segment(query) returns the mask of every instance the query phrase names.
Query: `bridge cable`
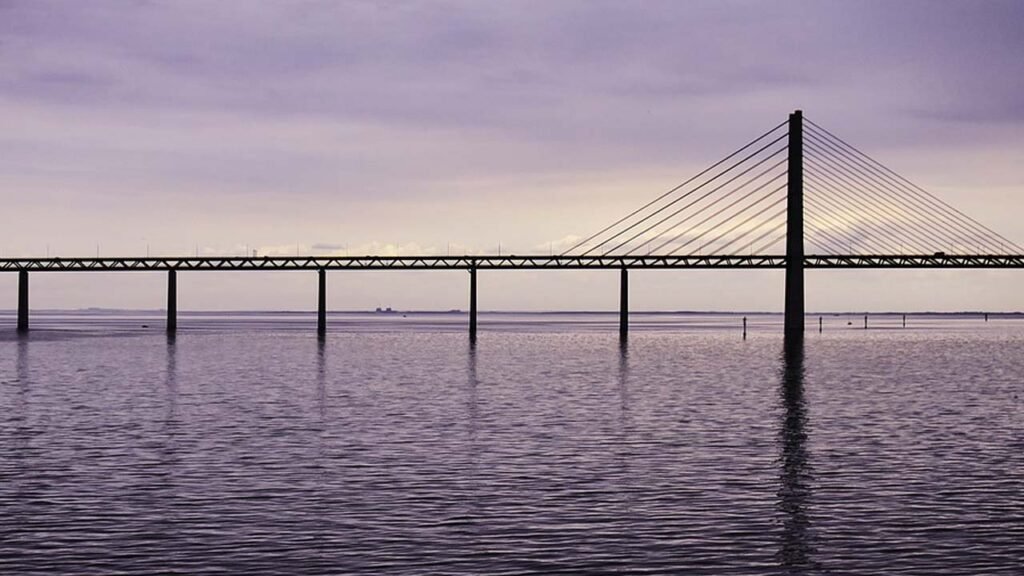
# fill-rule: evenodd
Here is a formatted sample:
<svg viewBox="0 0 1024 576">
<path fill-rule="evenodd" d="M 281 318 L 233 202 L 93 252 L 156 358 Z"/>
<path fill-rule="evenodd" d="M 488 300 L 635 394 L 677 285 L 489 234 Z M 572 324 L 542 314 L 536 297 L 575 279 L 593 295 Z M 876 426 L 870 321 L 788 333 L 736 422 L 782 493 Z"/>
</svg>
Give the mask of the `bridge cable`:
<svg viewBox="0 0 1024 576">
<path fill-rule="evenodd" d="M 809 205 L 814 209 L 812 213 L 816 218 L 816 225 L 820 227 L 822 231 L 830 233 L 836 238 L 842 240 L 841 244 L 848 247 L 853 254 L 852 246 L 855 244 L 865 251 L 883 254 L 893 254 L 900 253 L 907 249 L 912 252 L 917 251 L 917 247 L 884 235 L 880 236 L 876 234 L 874 230 L 865 228 L 861 223 L 854 221 L 840 220 L 831 214 L 833 210 L 817 203 L 820 199 Z"/>
<path fill-rule="evenodd" d="M 848 242 L 854 242 L 865 247 L 876 245 L 882 246 L 882 250 L 868 249 L 882 253 L 900 251 L 901 242 L 897 239 L 890 238 L 884 228 L 872 222 L 861 222 L 854 218 L 850 218 L 846 209 L 839 207 L 825 195 L 805 194 L 806 202 L 805 207 L 809 208 L 808 212 L 818 217 L 817 225 L 845 237 Z M 805 192 L 813 191 L 813 186 L 806 182 Z"/>
<path fill-rule="evenodd" d="M 832 239 L 832 237 L 827 235 L 820 230 L 815 230 L 810 233 L 805 235 L 804 240 L 817 246 L 822 249 L 824 254 L 837 255 L 842 254 L 846 254 L 850 252 L 846 246 L 845 248 L 841 241 Z"/>
<path fill-rule="evenodd" d="M 880 243 L 889 245 L 892 254 L 903 251 L 920 252 L 930 252 L 935 250 L 936 245 L 934 241 L 930 239 L 923 241 L 915 235 L 900 235 L 892 229 L 892 219 L 882 218 L 877 220 L 865 218 L 861 215 L 847 207 L 841 205 L 824 191 L 829 186 L 826 182 L 819 183 L 808 179 L 806 189 L 811 192 L 807 197 L 813 201 L 816 209 L 820 209 L 823 213 L 834 212 L 843 213 L 841 228 L 845 230 L 850 234 L 876 240 Z M 826 187 L 819 190 L 818 186 Z M 944 246 L 945 242 L 938 243 Z"/>
<path fill-rule="evenodd" d="M 868 244 L 873 244 L 874 240 L 857 234 L 858 231 L 845 222 L 838 221 L 817 211 L 817 206 L 807 202 L 805 206 L 805 238 L 809 236 L 818 236 L 836 245 L 840 254 L 853 252 L 853 245 L 864 246 Z"/>
<path fill-rule="evenodd" d="M 786 172 L 782 172 L 754 188 L 739 198 L 687 229 L 677 234 L 670 239 L 652 249 L 655 253 L 674 241 L 720 215 L 757 192 L 786 175 Z M 734 193 L 742 189 L 744 185 L 719 198 L 683 219 L 677 222 L 657 236 L 635 247 L 625 254 L 628 255 L 642 247 L 662 237 L 669 232 L 725 199 Z M 774 169 L 788 160 L 784 159 L 768 170 Z"/>
<path fill-rule="evenodd" d="M 1020 252 L 1024 252 L 1020 246 L 957 209 L 889 168 L 812 121 L 808 120 L 812 131 L 819 131 L 831 140 L 860 159 L 860 164 L 872 168 L 875 173 L 901 187 L 907 194 L 918 198 L 921 203 L 925 203 L 938 208 L 950 217 L 952 221 L 959 224 L 961 228 L 977 233 L 978 228 L 984 231 L 987 238 L 998 240 L 997 245 L 1001 250 L 1005 246 L 1009 246 Z M 975 230 L 964 223 L 974 224 Z"/>
<path fill-rule="evenodd" d="M 766 231 L 754 239 L 748 242 L 736 250 L 734 254 L 741 255 L 748 250 L 751 246 L 760 241 L 767 236 L 775 233 L 782 228 L 786 226 L 787 221 L 784 219 L 774 227 Z M 774 218 L 766 221 L 767 222 L 771 222 Z M 754 255 L 753 251 L 750 255 Z"/>
<path fill-rule="evenodd" d="M 819 177 L 834 184 L 833 190 L 837 192 L 844 189 L 851 194 L 859 197 L 889 216 L 901 221 L 908 226 L 908 234 L 918 230 L 922 234 L 915 234 L 918 238 L 927 237 L 926 243 L 934 241 L 944 245 L 951 238 L 957 238 L 957 232 L 941 221 L 936 221 L 933 215 L 926 213 L 915 207 L 896 204 L 894 200 L 882 194 L 868 185 L 851 182 L 850 178 L 856 178 L 831 158 L 823 155 L 821 158 L 823 162 L 819 164 L 816 157 L 809 158 L 813 167 L 828 175 Z M 936 225 L 930 228 L 922 223 L 932 222 Z M 809 149 L 816 150 L 815 144 L 809 143 Z M 876 212 L 872 212 L 876 216 L 885 219 Z M 911 216 L 908 221 L 905 216 Z"/>
<path fill-rule="evenodd" d="M 810 211 L 805 211 L 805 218 L 817 227 L 810 230 L 812 234 L 816 233 L 838 246 L 837 254 L 848 252 L 853 253 L 853 243 L 864 243 L 851 232 L 846 230 L 852 228 L 849 223 L 836 221 L 828 212 L 823 211 L 819 213 L 816 203 L 805 205 L 814 209 Z M 869 239 L 869 242 L 874 243 L 875 239 Z"/>
<path fill-rule="evenodd" d="M 836 172 L 824 163 L 819 163 L 812 156 L 808 161 L 812 169 L 811 180 L 820 182 L 822 186 L 856 204 L 858 200 L 851 198 L 855 196 L 866 203 L 865 207 L 867 212 L 883 221 L 892 220 L 906 225 L 905 234 L 914 236 L 918 240 L 923 240 L 925 246 L 934 241 L 942 247 L 948 242 L 950 237 L 957 236 L 939 221 L 936 228 L 929 228 L 920 223 L 929 221 L 926 215 L 908 210 L 895 204 L 890 200 L 866 187 L 853 183 L 845 176 Z M 816 174 L 814 170 L 821 171 Z"/>
<path fill-rule="evenodd" d="M 774 221 L 781 216 L 785 216 L 787 208 L 784 206 L 783 208 L 774 214 L 763 220 L 754 227 L 749 229 L 738 236 L 730 240 L 716 249 L 724 252 L 725 249 L 759 230 L 766 225 Z M 785 195 L 781 200 L 773 205 L 780 203 L 786 199 Z M 754 215 L 751 219 L 760 215 L 760 213 Z M 770 206 L 761 212 L 764 213 Z"/>
<path fill-rule="evenodd" d="M 863 209 L 859 211 L 855 207 L 858 202 L 853 191 L 844 189 L 827 178 L 814 175 L 806 180 L 806 188 L 812 191 L 812 195 L 824 203 L 828 203 L 830 208 L 855 216 L 851 224 L 860 226 L 871 227 L 877 233 L 886 237 L 898 246 L 904 244 L 927 247 L 935 242 L 944 243 L 944 239 L 931 232 L 927 232 L 922 235 L 912 229 L 906 232 L 905 237 L 900 237 L 883 223 L 894 221 L 899 221 L 901 217 L 890 214 L 881 214 L 875 204 L 869 199 L 861 197 L 862 201 L 866 203 Z M 845 206 L 841 203 L 841 199 L 850 202 Z M 865 212 L 873 217 L 866 217 Z M 833 192 L 831 197 L 827 192 Z"/>
<path fill-rule="evenodd" d="M 747 218 L 734 225 L 729 229 L 697 248 L 696 252 L 692 252 L 687 255 L 699 253 L 709 246 L 715 243 L 724 237 L 733 232 L 738 228 L 748 223 L 753 219 L 762 215 L 768 210 L 787 200 L 784 194 L 782 197 L 753 214 Z M 668 254 L 673 255 L 681 249 L 685 245 L 678 247 Z"/>
<path fill-rule="evenodd" d="M 882 253 L 889 251 L 898 252 L 905 243 L 896 238 L 891 237 L 885 228 L 880 225 L 870 221 L 862 222 L 849 218 L 847 209 L 840 206 L 826 195 L 818 193 L 811 182 L 805 181 L 805 192 L 812 192 L 804 196 L 808 202 L 804 205 L 811 209 L 807 212 L 818 216 L 818 225 L 826 229 L 835 230 L 837 234 L 846 235 L 851 242 L 855 239 L 858 244 L 876 244 L 890 247 L 878 251 Z"/>
<path fill-rule="evenodd" d="M 665 217 L 632 236 L 609 250 L 605 251 L 602 255 L 606 256 L 674 217 L 683 211 L 739 179 L 768 161 L 787 149 L 787 147 L 783 147 L 738 173 L 727 181 L 708 191 L 681 208 L 677 209 Z M 659 214 L 677 202 L 687 197 L 712 181 L 713 179 L 703 184 L 644 218 L 640 220 L 601 243 L 582 253 L 585 255 L 624 234 L 649 219 Z M 773 168 L 769 168 L 748 181 L 748 183 L 762 176 Z M 749 160 L 753 155 L 732 166 L 729 170 Z M 784 135 L 769 144 L 774 144 L 787 135 Z M 757 152 L 759 153 L 766 148 L 762 148 Z"/>
<path fill-rule="evenodd" d="M 980 236 L 968 236 L 949 226 L 948 222 L 938 219 L 932 214 L 923 213 L 917 208 L 898 205 L 890 198 L 881 194 L 869 185 L 847 186 L 850 182 L 846 176 L 835 172 L 826 166 L 820 164 L 820 169 L 836 180 L 821 177 L 822 181 L 832 182 L 834 192 L 843 189 L 868 201 L 871 205 L 905 226 L 903 233 L 919 238 L 926 237 L 925 246 L 937 243 L 939 248 L 950 249 L 957 243 L 973 244 L 979 240 Z M 880 216 L 874 211 L 872 213 L 884 220 L 888 219 L 884 216 Z"/>
<path fill-rule="evenodd" d="M 913 220 L 906 222 L 908 226 L 912 225 L 919 229 L 924 228 L 926 224 L 929 231 L 942 233 L 940 245 L 963 243 L 972 244 L 985 237 L 978 229 L 966 228 L 966 235 L 962 232 L 965 228 L 962 223 L 951 218 L 941 210 L 935 210 L 936 206 L 925 204 L 902 191 L 894 188 L 890 183 L 879 178 L 879 174 L 872 169 L 865 173 L 863 164 L 848 152 L 837 148 L 830 143 L 812 135 L 811 140 L 829 149 L 827 158 L 822 151 L 824 160 L 848 177 L 863 183 L 863 187 L 872 189 L 875 196 L 884 198 L 884 203 L 898 212 L 912 216 Z M 876 188 L 889 193 L 885 196 Z"/>
<path fill-rule="evenodd" d="M 854 159 L 861 165 L 903 189 L 905 194 L 917 199 L 918 204 L 924 204 L 930 208 L 937 208 L 962 228 L 973 234 L 977 234 L 979 229 L 984 231 L 986 237 L 996 240 L 995 244 L 1002 250 L 1008 244 L 1018 250 L 1024 251 L 1019 246 L 943 201 L 939 198 L 920 187 L 824 129 L 818 126 L 818 130 L 827 135 L 822 137 L 835 141 L 837 146 L 851 151 L 857 155 Z M 859 158 L 867 159 L 871 164 L 865 162 Z M 967 224 L 973 224 L 973 228 Z"/>
<path fill-rule="evenodd" d="M 786 183 L 767 192 L 754 201 L 732 215 L 724 221 L 716 225 L 719 227 L 728 222 L 732 219 L 766 200 L 773 195 L 784 189 L 786 185 Z M 715 231 L 718 227 L 713 227 L 707 229 L 678 246 L 668 254 L 674 254 L 683 248 L 702 238 L 708 234 Z"/>
<path fill-rule="evenodd" d="M 940 245 L 946 242 L 957 243 L 975 243 L 987 235 L 979 234 L 978 230 L 970 230 L 970 235 L 965 235 L 951 225 L 949 221 L 939 219 L 934 211 L 926 212 L 920 208 L 910 203 L 888 185 L 875 179 L 870 179 L 874 184 L 894 194 L 901 201 L 898 205 L 893 198 L 886 197 L 876 191 L 872 191 L 870 186 L 866 188 L 866 192 L 870 192 L 874 197 L 886 200 L 896 211 L 915 216 L 915 219 L 905 223 L 925 232 L 935 232 L 925 227 L 920 222 L 930 222 L 948 237 L 940 239 Z M 843 167 L 837 161 L 823 155 L 822 159 L 851 178 L 858 178 L 849 167 Z M 827 171 L 838 179 L 850 181 L 823 167 L 822 171 Z M 814 143 L 809 142 L 809 149 L 820 151 Z M 993 243 L 990 241 L 986 243 L 991 247 Z"/>
<path fill-rule="evenodd" d="M 639 220 L 593 247 L 582 253 L 585 255 L 624 235 L 637 226 L 661 213 L 678 202 L 688 197 L 702 188 L 741 165 L 762 152 L 769 146 L 774 144 L 787 136 L 785 134 L 774 141 L 713 177 L 652 213 Z M 786 149 L 783 147 L 710 190 L 650 226 L 609 250 L 602 255 L 607 255 L 611 252 L 634 240 L 682 212 L 736 181 Z"/>
<path fill-rule="evenodd" d="M 984 245 L 987 250 L 998 252 L 1002 250 L 1004 245 L 999 241 L 978 227 L 970 228 L 963 223 L 950 218 L 948 213 L 942 213 L 935 210 L 933 206 L 926 206 L 927 211 L 921 210 L 919 202 L 911 203 L 904 193 L 893 189 L 886 183 L 873 178 L 870 184 L 892 193 L 891 197 L 887 197 L 888 203 L 901 212 L 911 214 L 915 219 L 907 223 L 921 229 L 940 232 L 945 236 L 939 244 L 951 246 L 950 250 L 955 249 L 956 244 L 961 244 L 967 247 L 977 246 L 980 251 Z M 843 168 L 844 172 L 849 173 L 851 168 Z"/>
<path fill-rule="evenodd" d="M 564 256 L 586 244 L 665 198 L 740 154 L 782 127 L 787 125 L 789 121 L 784 121 L 769 130 L 717 162 L 690 178 L 662 194 L 651 201 L 596 233 L 579 242 L 561 254 Z"/>
<path fill-rule="evenodd" d="M 756 248 L 750 247 L 749 251 L 751 255 L 763 254 L 767 252 L 768 249 L 780 243 L 784 243 L 787 234 L 784 231 L 781 236 L 772 238 L 767 242 L 762 244 Z M 776 226 L 776 230 L 786 227 L 786 223 L 784 220 L 780 226 Z M 746 246 L 743 250 L 747 250 Z"/>
<path fill-rule="evenodd" d="M 824 255 L 829 255 L 829 250 L 820 243 L 810 238 L 804 239 L 809 243 L 814 245 L 823 250 Z M 784 236 L 775 241 L 785 240 L 785 236 Z"/>
</svg>

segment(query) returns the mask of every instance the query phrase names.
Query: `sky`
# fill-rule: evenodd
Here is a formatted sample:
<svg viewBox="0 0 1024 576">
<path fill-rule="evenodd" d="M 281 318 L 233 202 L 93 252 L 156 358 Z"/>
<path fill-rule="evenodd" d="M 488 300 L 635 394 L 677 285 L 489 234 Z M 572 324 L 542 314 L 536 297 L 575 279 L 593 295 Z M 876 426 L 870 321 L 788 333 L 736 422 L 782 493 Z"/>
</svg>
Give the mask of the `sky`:
<svg viewBox="0 0 1024 576">
<path fill-rule="evenodd" d="M 474 254 L 558 252 L 670 188 L 776 124 L 795 109 L 1016 243 L 1024 243 L 1024 46 L 1024 4 L 1012 1 L 929 2 L 741 1 L 291 2 L 67 2 L 0 0 L 0 257 L 272 254 Z M 808 310 L 1024 310 L 1024 271 L 807 271 Z M 783 274 L 778 271 L 636 271 L 631 277 L 631 305 L 634 310 L 782 310 Z M 480 308 L 487 310 L 613 310 L 617 305 L 617 272 L 494 271 L 480 274 Z M 328 305 L 333 310 L 466 308 L 468 276 L 459 272 L 331 272 Z M 217 273 L 179 274 L 179 309 L 314 309 L 316 273 Z M 166 278 L 158 273 L 32 275 L 32 308 L 162 308 Z M 0 273 L 0 310 L 16 307 L 16 275 Z"/>
</svg>

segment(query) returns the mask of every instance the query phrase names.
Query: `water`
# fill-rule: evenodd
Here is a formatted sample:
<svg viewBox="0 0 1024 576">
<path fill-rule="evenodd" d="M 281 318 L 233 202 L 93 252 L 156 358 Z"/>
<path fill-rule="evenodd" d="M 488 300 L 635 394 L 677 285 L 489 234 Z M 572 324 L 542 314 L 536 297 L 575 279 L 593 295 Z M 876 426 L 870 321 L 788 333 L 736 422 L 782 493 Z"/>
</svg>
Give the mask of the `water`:
<svg viewBox="0 0 1024 576">
<path fill-rule="evenodd" d="M 613 315 L 483 315 L 478 345 L 470 347 L 459 315 L 336 315 L 325 343 L 317 343 L 310 315 L 215 315 L 182 317 L 180 334 L 169 342 L 149 315 L 34 315 L 32 336 L 17 340 L 9 313 L 0 324 L 0 574 L 500 574 L 608 573 L 709 574 L 1021 574 L 1024 557 L 1024 320 L 913 317 L 905 330 L 897 317 L 870 319 L 874 329 L 863 331 L 861 316 L 825 318 L 825 332 L 809 331 L 803 355 L 784 354 L 778 316 L 752 316 L 747 340 L 742 340 L 737 316 L 640 316 L 626 347 L 619 347 Z"/>
</svg>

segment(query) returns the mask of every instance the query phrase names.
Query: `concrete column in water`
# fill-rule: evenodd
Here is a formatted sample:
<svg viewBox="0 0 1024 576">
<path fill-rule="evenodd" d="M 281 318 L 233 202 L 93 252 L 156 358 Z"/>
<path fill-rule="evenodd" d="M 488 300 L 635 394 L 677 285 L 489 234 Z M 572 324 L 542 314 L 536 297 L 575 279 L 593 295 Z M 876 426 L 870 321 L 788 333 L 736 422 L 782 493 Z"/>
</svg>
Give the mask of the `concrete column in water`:
<svg viewBox="0 0 1024 576">
<path fill-rule="evenodd" d="M 624 267 L 620 273 L 620 300 L 619 323 L 619 331 L 620 337 L 625 338 L 628 334 L 628 269 Z"/>
<path fill-rule="evenodd" d="M 804 256 L 803 233 L 803 143 L 802 112 L 798 110 L 789 116 L 788 139 L 787 229 L 786 244 L 786 267 L 784 332 L 786 337 L 802 337 L 804 328 Z"/>
<path fill-rule="evenodd" d="M 470 298 L 469 321 L 469 336 L 471 341 L 475 341 L 477 333 L 477 285 L 476 268 L 474 266 L 469 269 L 470 279 Z"/>
<path fill-rule="evenodd" d="M 167 306 L 166 309 L 167 314 L 166 325 L 166 329 L 168 333 L 172 333 L 176 332 L 176 270 L 168 270 Z"/>
<path fill-rule="evenodd" d="M 476 273 L 477 271 L 475 266 L 469 269 L 470 279 L 470 298 L 469 321 L 469 336 L 471 341 L 475 341 L 477 333 L 477 280 Z"/>
<path fill-rule="evenodd" d="M 29 327 L 29 291 L 28 270 L 19 270 L 18 275 L 19 282 L 17 324 L 17 331 L 23 333 L 28 331 Z"/>
<path fill-rule="evenodd" d="M 326 270 L 321 267 L 318 271 L 318 301 L 317 330 L 318 336 L 324 336 L 326 333 Z"/>
</svg>

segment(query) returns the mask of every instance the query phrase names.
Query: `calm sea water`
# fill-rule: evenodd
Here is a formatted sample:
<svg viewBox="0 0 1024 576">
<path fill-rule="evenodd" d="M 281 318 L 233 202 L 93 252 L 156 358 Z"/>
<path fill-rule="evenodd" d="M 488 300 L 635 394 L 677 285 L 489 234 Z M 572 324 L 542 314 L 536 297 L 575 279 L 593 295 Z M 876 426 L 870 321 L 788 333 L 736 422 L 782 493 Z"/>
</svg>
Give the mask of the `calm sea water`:
<svg viewBox="0 0 1024 576">
<path fill-rule="evenodd" d="M 34 315 L 33 334 L 18 340 L 8 313 L 0 316 L 0 573 L 7 574 L 776 574 L 1022 574 L 1024 562 L 1024 319 L 912 318 L 904 330 L 898 317 L 874 318 L 866 331 L 861 317 L 826 317 L 824 334 L 810 329 L 802 352 L 783 349 L 779 317 L 752 316 L 746 341 L 736 316 L 637 316 L 626 346 L 620 346 L 612 315 L 483 315 L 475 348 L 464 334 L 464 315 L 337 315 L 323 344 L 312 334 L 311 315 L 182 315 L 178 337 L 168 341 L 158 318 L 144 315 Z"/>
</svg>

